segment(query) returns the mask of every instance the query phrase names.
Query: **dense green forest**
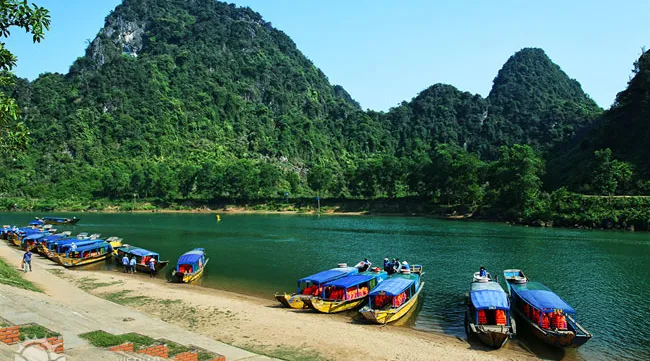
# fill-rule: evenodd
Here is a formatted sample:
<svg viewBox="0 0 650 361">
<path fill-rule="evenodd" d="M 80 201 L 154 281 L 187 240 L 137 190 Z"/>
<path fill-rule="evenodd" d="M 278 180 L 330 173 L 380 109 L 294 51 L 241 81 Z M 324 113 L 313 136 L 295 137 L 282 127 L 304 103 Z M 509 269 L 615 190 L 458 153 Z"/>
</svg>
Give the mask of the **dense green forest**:
<svg viewBox="0 0 650 361">
<path fill-rule="evenodd" d="M 34 208 L 35 203 L 48 210 L 64 204 L 85 204 L 81 209 L 98 208 L 102 202 L 122 202 L 137 197 L 169 203 L 207 204 L 222 198 L 245 204 L 319 196 L 340 199 L 415 199 L 440 206 L 437 212 L 466 214 L 528 222 L 556 219 L 558 223 L 591 225 L 612 218 L 597 212 L 588 219 L 561 219 L 564 211 L 598 202 L 571 192 L 599 195 L 629 194 L 643 188 L 648 169 L 628 138 L 613 139 L 611 128 L 627 123 L 640 124 L 647 111 L 648 56 L 638 61 L 635 76 L 612 109 L 605 112 L 540 49 L 525 48 L 510 57 L 498 73 L 488 98 L 437 83 L 386 112 L 364 111 L 343 87 L 330 84 L 325 74 L 298 50 L 294 42 L 253 10 L 211 0 L 126 0 L 106 17 L 105 25 L 67 74 L 44 74 L 32 82 L 20 78 L 2 88 L 20 105 L 21 117 L 31 134 L 29 149 L 0 159 L 0 207 L 7 209 Z M 628 128 L 627 137 L 648 136 L 647 129 Z M 611 201 L 601 208 L 613 209 Z"/>
</svg>

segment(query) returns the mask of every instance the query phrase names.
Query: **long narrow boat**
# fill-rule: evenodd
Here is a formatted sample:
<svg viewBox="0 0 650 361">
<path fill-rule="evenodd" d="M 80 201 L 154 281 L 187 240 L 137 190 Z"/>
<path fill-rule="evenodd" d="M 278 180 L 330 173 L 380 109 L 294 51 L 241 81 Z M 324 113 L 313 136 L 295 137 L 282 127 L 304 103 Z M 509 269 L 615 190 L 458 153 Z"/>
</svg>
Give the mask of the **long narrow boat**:
<svg viewBox="0 0 650 361">
<path fill-rule="evenodd" d="M 577 322 L 576 311 L 557 295 L 541 283 L 529 281 L 522 271 L 517 269 L 504 270 L 504 274 L 512 301 L 513 308 L 519 319 L 517 323 L 520 328 L 522 324 L 528 325 L 533 335 L 552 346 L 559 347 L 579 347 L 591 339 L 592 335 L 588 332 Z"/>
<path fill-rule="evenodd" d="M 105 260 L 111 257 L 113 249 L 109 243 L 104 241 L 102 241 L 75 248 L 75 250 L 69 249 L 64 254 L 56 254 L 53 258 L 54 261 L 65 267 L 75 267 Z"/>
<path fill-rule="evenodd" d="M 514 325 L 512 321 L 510 307 L 510 301 L 506 293 L 498 282 L 493 281 L 489 273 L 482 278 L 478 272 L 474 274 L 470 288 L 465 319 L 465 329 L 468 336 L 472 334 L 477 336 L 482 342 L 491 347 L 497 349 L 503 346 L 514 332 Z"/>
<path fill-rule="evenodd" d="M 369 303 L 359 311 L 366 319 L 379 324 L 385 324 L 396 321 L 408 313 L 416 304 L 424 284 L 421 280 L 422 272 L 422 267 L 419 265 L 413 265 L 411 270 L 403 270 L 398 274 L 393 274 L 374 289 L 369 295 Z"/>
<path fill-rule="evenodd" d="M 338 279 L 351 274 L 358 274 L 358 269 L 354 267 L 347 267 L 347 264 L 341 262 L 338 267 L 315 274 L 298 280 L 297 292 L 292 294 L 282 293 L 276 293 L 274 296 L 280 303 L 286 307 L 298 309 L 306 308 L 308 307 L 304 302 L 304 300 L 317 296 L 322 293 L 322 284 Z"/>
<path fill-rule="evenodd" d="M 23 243 L 23 239 L 28 236 L 42 233 L 47 232 L 49 235 L 49 231 L 42 228 L 30 227 L 23 227 L 14 230 L 9 234 L 8 238 L 14 245 L 18 247 L 22 247 Z"/>
<path fill-rule="evenodd" d="M 374 268 L 373 270 L 350 275 L 328 282 L 323 285 L 321 294 L 318 297 L 308 298 L 303 301 L 307 306 L 321 313 L 335 313 L 353 309 L 358 307 L 367 301 L 369 293 L 384 280 L 388 278 L 387 272 L 382 271 L 378 268 Z"/>
<path fill-rule="evenodd" d="M 150 273 L 149 262 L 151 258 L 155 259 L 155 268 L 157 273 L 169 263 L 169 260 L 161 261 L 158 253 L 141 248 L 135 247 L 128 245 L 124 245 L 117 249 L 117 253 L 114 253 L 115 260 L 120 266 L 122 263 L 122 258 L 126 255 L 130 259 L 135 256 L 136 258 L 136 270 L 141 272 Z"/>
<path fill-rule="evenodd" d="M 206 259 L 204 248 L 196 248 L 179 256 L 175 270 L 172 273 L 172 281 L 179 283 L 190 283 L 199 279 L 203 276 L 205 268 L 210 258 Z"/>
<path fill-rule="evenodd" d="M 81 220 L 75 217 L 71 218 L 59 217 L 43 217 L 41 218 L 36 218 L 35 221 L 31 221 L 33 222 L 42 222 L 42 224 L 61 225 L 74 225 Z"/>
</svg>

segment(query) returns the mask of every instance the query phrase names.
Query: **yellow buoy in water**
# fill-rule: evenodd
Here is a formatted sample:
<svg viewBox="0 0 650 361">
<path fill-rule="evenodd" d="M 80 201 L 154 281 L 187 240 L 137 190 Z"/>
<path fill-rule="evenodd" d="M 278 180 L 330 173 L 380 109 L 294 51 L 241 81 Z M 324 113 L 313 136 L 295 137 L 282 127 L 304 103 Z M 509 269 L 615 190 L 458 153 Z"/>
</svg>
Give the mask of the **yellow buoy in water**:
<svg viewBox="0 0 650 361">
<path fill-rule="evenodd" d="M 220 215 L 217 214 L 216 217 L 217 221 L 219 222 L 221 220 Z"/>
</svg>

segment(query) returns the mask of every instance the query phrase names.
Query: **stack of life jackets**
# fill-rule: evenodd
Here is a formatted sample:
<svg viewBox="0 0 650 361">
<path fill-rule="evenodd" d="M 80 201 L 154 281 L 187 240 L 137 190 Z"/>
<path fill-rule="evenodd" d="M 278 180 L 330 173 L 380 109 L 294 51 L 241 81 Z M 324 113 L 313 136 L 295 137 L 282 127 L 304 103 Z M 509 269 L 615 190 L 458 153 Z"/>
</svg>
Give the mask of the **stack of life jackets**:
<svg viewBox="0 0 650 361">
<path fill-rule="evenodd" d="M 478 324 L 487 324 L 487 318 L 484 310 L 479 310 L 478 313 Z"/>
<path fill-rule="evenodd" d="M 507 323 L 506 314 L 504 310 L 496 310 L 495 313 L 496 324 L 499 325 L 506 325 Z"/>
<path fill-rule="evenodd" d="M 394 297 L 393 302 L 393 306 L 395 307 L 399 307 L 406 301 L 407 297 L 406 292 L 404 292 Z"/>
<path fill-rule="evenodd" d="M 322 290 L 322 289 L 315 285 L 312 285 L 312 286 L 305 288 L 302 292 L 303 295 L 308 295 L 319 296 Z"/>
<path fill-rule="evenodd" d="M 374 298 L 373 303 L 374 308 L 375 308 L 379 309 L 384 307 L 384 306 L 390 302 L 391 296 L 383 295 L 379 295 Z"/>
<path fill-rule="evenodd" d="M 332 299 L 339 300 L 343 300 L 344 298 L 344 289 L 340 288 L 335 288 L 330 294 L 329 298 Z"/>
<path fill-rule="evenodd" d="M 554 313 L 550 314 L 550 319 L 552 327 L 556 328 L 559 330 L 567 330 L 568 328 L 566 318 L 567 317 L 560 312 L 552 312 Z"/>
<path fill-rule="evenodd" d="M 346 292 L 347 298 L 345 298 L 349 300 L 358 298 L 358 289 L 356 288 L 348 288 Z"/>
</svg>

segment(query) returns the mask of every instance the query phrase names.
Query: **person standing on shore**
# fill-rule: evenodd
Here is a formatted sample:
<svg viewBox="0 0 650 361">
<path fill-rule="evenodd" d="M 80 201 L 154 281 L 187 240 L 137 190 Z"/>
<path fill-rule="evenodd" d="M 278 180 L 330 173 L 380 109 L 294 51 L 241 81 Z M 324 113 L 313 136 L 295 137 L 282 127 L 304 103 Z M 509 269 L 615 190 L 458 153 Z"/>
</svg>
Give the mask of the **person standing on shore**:
<svg viewBox="0 0 650 361">
<path fill-rule="evenodd" d="M 129 260 L 126 254 L 125 253 L 122 259 L 122 263 L 124 268 L 124 273 L 129 273 Z"/>
<path fill-rule="evenodd" d="M 156 270 L 155 263 L 156 262 L 155 258 L 152 257 L 149 262 L 150 276 L 150 278 L 155 278 L 156 274 Z"/>
<path fill-rule="evenodd" d="M 130 273 L 134 274 L 137 271 L 135 270 L 136 264 L 136 257 L 134 256 L 133 255 L 129 263 L 130 267 Z"/>
<path fill-rule="evenodd" d="M 24 272 L 28 272 L 28 268 L 30 273 L 32 271 L 31 260 L 32 254 L 29 249 L 28 249 L 23 256 Z"/>
</svg>

